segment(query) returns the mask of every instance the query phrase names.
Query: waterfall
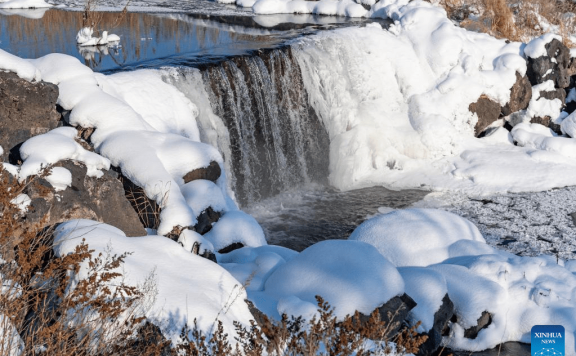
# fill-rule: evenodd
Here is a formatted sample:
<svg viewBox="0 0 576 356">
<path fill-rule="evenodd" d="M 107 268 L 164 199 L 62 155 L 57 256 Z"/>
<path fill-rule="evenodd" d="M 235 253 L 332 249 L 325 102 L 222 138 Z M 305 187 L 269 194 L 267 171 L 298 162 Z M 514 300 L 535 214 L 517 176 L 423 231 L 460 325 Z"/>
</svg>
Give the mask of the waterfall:
<svg viewBox="0 0 576 356">
<path fill-rule="evenodd" d="M 329 137 L 321 121 L 309 104 L 300 69 L 290 47 L 280 49 L 261 51 L 251 56 L 236 57 L 221 63 L 209 66 L 199 71 L 182 69 L 183 79 L 171 81 L 199 107 L 199 124 L 203 141 L 213 144 L 222 152 L 229 172 L 231 185 L 238 201 L 245 206 L 294 187 L 313 182 L 325 182 L 328 174 L 329 154 Z M 200 74 L 204 88 L 198 88 Z M 211 105 L 203 105 L 201 96 Z M 211 134 L 216 131 L 218 138 Z"/>
</svg>

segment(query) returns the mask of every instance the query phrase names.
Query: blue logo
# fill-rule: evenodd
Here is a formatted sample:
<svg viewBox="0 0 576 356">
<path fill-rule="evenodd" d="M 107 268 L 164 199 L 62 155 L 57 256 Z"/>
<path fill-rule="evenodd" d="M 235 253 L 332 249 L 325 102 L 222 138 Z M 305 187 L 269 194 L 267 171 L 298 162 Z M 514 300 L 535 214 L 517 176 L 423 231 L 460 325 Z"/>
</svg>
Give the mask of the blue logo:
<svg viewBox="0 0 576 356">
<path fill-rule="evenodd" d="M 565 330 L 563 326 L 559 325 L 537 325 L 532 327 L 531 332 L 531 356 L 564 356 L 565 352 Z"/>
</svg>

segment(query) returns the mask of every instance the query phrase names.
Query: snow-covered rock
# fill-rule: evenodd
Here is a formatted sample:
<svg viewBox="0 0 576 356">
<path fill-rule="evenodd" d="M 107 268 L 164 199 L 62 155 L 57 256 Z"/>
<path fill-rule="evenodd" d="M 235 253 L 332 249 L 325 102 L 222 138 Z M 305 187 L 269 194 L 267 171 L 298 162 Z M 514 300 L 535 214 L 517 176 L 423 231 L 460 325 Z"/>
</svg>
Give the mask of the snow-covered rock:
<svg viewBox="0 0 576 356">
<path fill-rule="evenodd" d="M 10 0 L 8 1 L 0 1 L 0 9 L 29 9 L 48 8 L 54 6 L 47 3 L 43 0 Z"/>
<path fill-rule="evenodd" d="M 218 221 L 208 233 L 204 235 L 213 245 L 216 250 L 219 251 L 236 243 L 240 243 L 244 246 L 253 247 L 259 247 L 267 244 L 263 230 L 253 217 L 239 210 L 226 212 Z"/>
<path fill-rule="evenodd" d="M 464 255 L 491 253 L 492 249 L 486 245 L 484 239 L 476 227 L 469 221 L 454 214 L 440 210 L 426 209 L 407 209 L 403 210 L 396 210 L 387 214 L 377 216 L 362 223 L 352 234 L 349 239 L 368 243 L 376 247 L 383 256 L 396 266 L 426 266 L 444 261 L 449 258 Z"/>
</svg>

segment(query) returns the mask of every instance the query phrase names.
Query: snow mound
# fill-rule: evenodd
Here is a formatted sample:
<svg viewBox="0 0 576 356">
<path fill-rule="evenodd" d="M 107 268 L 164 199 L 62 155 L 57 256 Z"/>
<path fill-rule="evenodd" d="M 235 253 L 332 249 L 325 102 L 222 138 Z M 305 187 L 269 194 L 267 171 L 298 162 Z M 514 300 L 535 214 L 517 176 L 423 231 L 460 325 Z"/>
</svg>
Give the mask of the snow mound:
<svg viewBox="0 0 576 356">
<path fill-rule="evenodd" d="M 576 159 L 576 140 L 564 137 L 559 137 L 550 129 L 539 124 L 522 123 L 515 126 L 512 131 L 512 136 L 519 146 L 531 148 L 549 152 L 554 152 L 568 158 Z"/>
<path fill-rule="evenodd" d="M 256 247 L 267 245 L 264 233 L 261 227 L 253 217 L 241 211 L 240 210 L 226 212 L 218 221 L 209 232 L 204 235 L 213 245 L 216 250 L 220 250 L 235 243 L 241 243 L 245 246 Z"/>
<path fill-rule="evenodd" d="M 225 212 L 228 210 L 226 202 L 221 189 L 216 184 L 211 181 L 199 179 L 189 182 L 182 187 L 182 193 L 185 197 L 188 204 L 192 209 L 197 217 L 199 215 L 209 207 L 210 207 L 217 212 Z"/>
<path fill-rule="evenodd" d="M 21 156 L 24 161 L 20 168 L 19 179 L 22 183 L 29 176 L 38 174 L 41 170 L 49 165 L 65 159 L 71 159 L 85 164 L 87 168 L 87 175 L 93 177 L 101 177 L 103 174 L 101 170 L 110 168 L 110 161 L 107 159 L 95 153 L 85 150 L 80 144 L 75 141 L 77 134 L 77 130 L 72 127 L 60 127 L 41 135 L 35 136 L 24 142 L 20 149 Z M 58 176 L 58 179 L 64 177 Z"/>
<path fill-rule="evenodd" d="M 237 321 L 244 325 L 249 325 L 249 321 L 252 317 L 245 303 L 246 294 L 239 284 L 225 269 L 206 259 L 188 252 L 177 243 L 162 236 L 148 236 L 133 238 L 126 237 L 120 230 L 108 225 L 88 220 L 72 220 L 59 226 L 55 234 L 55 255 L 62 256 L 72 252 L 83 240 L 95 253 L 112 254 L 133 253 L 127 256 L 123 265 L 123 282 L 129 285 L 143 286 L 147 278 L 153 278 L 156 295 L 149 296 L 152 303 L 143 306 L 145 315 L 150 321 L 159 326 L 166 337 L 176 341 L 183 326 L 187 323 L 190 328 L 194 328 L 194 320 L 197 320 L 199 329 L 209 334 L 215 330 L 215 319 L 222 321 L 226 333 L 233 338 L 235 334 L 233 322 Z M 85 265 L 75 278 L 85 278 Z"/>
<path fill-rule="evenodd" d="M 361 241 L 375 246 L 383 256 L 396 266 L 426 266 L 441 262 L 447 259 L 462 254 L 475 254 L 490 253 L 491 249 L 486 245 L 484 239 L 476 227 L 469 221 L 454 214 L 440 210 L 428 209 L 405 209 L 374 217 L 361 224 L 350 236 L 349 240 Z M 468 240 L 467 246 L 462 246 L 462 240 Z"/>
<path fill-rule="evenodd" d="M 302 315 L 309 318 L 316 313 L 317 303 L 315 296 L 320 295 L 335 308 L 335 314 L 339 319 L 352 314 L 357 310 L 367 315 L 376 308 L 382 305 L 395 296 L 403 294 L 404 290 L 404 281 L 394 266 L 389 262 L 371 245 L 357 241 L 335 240 L 327 240 L 318 243 L 308 248 L 279 267 L 272 273 L 265 283 L 264 293 L 270 298 L 277 300 L 277 313 L 297 316 Z M 257 299 L 255 305 L 260 306 Z"/>
<path fill-rule="evenodd" d="M 294 251 L 280 246 L 270 245 L 255 248 L 245 247 L 226 254 L 219 254 L 217 257 L 219 264 L 226 269 L 240 282 L 245 285 L 248 292 L 255 291 L 262 291 L 264 288 L 264 284 L 272 272 L 291 259 L 299 254 Z"/>
<path fill-rule="evenodd" d="M 524 55 L 528 58 L 533 58 L 535 59 L 544 56 L 548 56 L 545 46 L 553 40 L 556 39 L 562 42 L 562 37 L 558 35 L 551 33 L 547 33 L 532 40 L 525 46 L 524 51 Z"/>
<path fill-rule="evenodd" d="M 20 58 L 0 49 L 0 70 L 4 71 L 8 71 L 16 73 L 19 77 L 28 81 L 39 81 L 42 79 L 40 71 L 32 64 L 24 59 Z"/>
<path fill-rule="evenodd" d="M 9 1 L 0 2 L 0 9 L 27 9 L 46 8 L 54 6 L 47 3 L 43 0 L 11 0 Z"/>
</svg>

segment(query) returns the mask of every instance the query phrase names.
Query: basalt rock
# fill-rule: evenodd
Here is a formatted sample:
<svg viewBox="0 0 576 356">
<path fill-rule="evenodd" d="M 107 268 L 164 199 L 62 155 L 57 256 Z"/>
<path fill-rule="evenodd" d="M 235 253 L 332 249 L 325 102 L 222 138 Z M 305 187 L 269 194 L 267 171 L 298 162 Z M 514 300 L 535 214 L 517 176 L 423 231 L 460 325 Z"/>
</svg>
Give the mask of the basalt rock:
<svg viewBox="0 0 576 356">
<path fill-rule="evenodd" d="M 443 335 L 446 333 L 450 319 L 454 316 L 454 305 L 447 293 L 442 300 L 442 304 L 439 309 L 434 315 L 434 323 L 432 329 L 425 333 L 428 337 L 427 341 L 420 346 L 417 356 L 426 356 L 433 355 L 436 350 L 440 347 Z"/>
<path fill-rule="evenodd" d="M 552 79 L 556 88 L 567 88 L 570 83 L 570 79 L 571 63 L 570 50 L 561 42 L 555 39 L 545 45 L 547 55 L 536 58 L 527 58 L 527 75 L 532 85 L 536 85 Z"/>
<path fill-rule="evenodd" d="M 477 321 L 477 325 L 467 329 L 464 332 L 464 336 L 467 338 L 471 339 L 475 339 L 478 335 L 479 332 L 483 329 L 488 327 L 492 322 L 492 316 L 489 312 L 485 311 L 484 311 L 478 319 Z"/>
<path fill-rule="evenodd" d="M 56 85 L 45 82 L 30 82 L 20 78 L 15 73 L 0 71 L 0 145 L 4 150 L 1 160 L 7 161 L 11 152 L 13 153 L 11 161 L 15 164 L 19 157 L 19 151 L 13 148 L 34 136 L 45 133 L 59 126 L 61 116 L 55 107 L 59 92 Z"/>
<path fill-rule="evenodd" d="M 532 93 L 532 87 L 530 82 L 527 76 L 520 76 L 520 74 L 516 73 L 516 83 L 512 86 L 511 91 L 510 101 L 504 106 L 501 109 L 502 114 L 505 116 L 511 115 L 513 113 L 521 110 L 525 110 L 529 105 L 531 99 Z"/>
<path fill-rule="evenodd" d="M 209 207 L 201 213 L 197 218 L 197 223 L 194 227 L 195 231 L 202 235 L 208 232 L 212 229 L 212 225 L 218 221 L 221 216 L 221 213 L 213 210 L 212 207 Z"/>
<path fill-rule="evenodd" d="M 483 95 L 478 100 L 478 101 L 469 105 L 469 111 L 476 114 L 478 117 L 478 121 L 475 126 L 475 135 L 478 136 L 482 132 L 490 125 L 495 121 L 498 120 L 501 114 L 501 106 L 487 97 Z"/>
<path fill-rule="evenodd" d="M 70 170 L 72 177 L 71 186 L 62 191 L 55 192 L 49 182 L 43 179 L 39 179 L 39 187 L 30 186 L 25 192 L 31 199 L 31 210 L 26 218 L 30 221 L 40 221 L 44 217 L 48 218 L 46 225 L 52 225 L 74 219 L 90 219 L 108 224 L 116 227 L 123 231 L 127 236 L 145 236 L 146 232 L 128 201 L 124 196 L 124 191 L 121 184 L 113 171 L 104 171 L 104 175 L 99 178 L 86 176 L 87 169 L 83 164 L 71 161 L 62 161 L 54 165 Z"/>
<path fill-rule="evenodd" d="M 417 304 L 411 297 L 404 293 L 403 295 L 394 297 L 380 307 L 378 309 L 381 320 L 390 326 L 390 331 L 388 334 L 389 337 L 396 335 L 400 330 L 409 313 Z M 368 321 L 370 317 L 360 313 L 360 320 L 363 324 Z"/>
<path fill-rule="evenodd" d="M 223 248 L 218 251 L 218 253 L 223 254 L 229 253 L 233 251 L 244 247 L 244 244 L 243 244 L 239 242 L 235 242 L 230 245 Z"/>
<path fill-rule="evenodd" d="M 183 178 L 185 183 L 195 180 L 202 179 L 209 180 L 213 182 L 217 181 L 221 174 L 221 169 L 218 163 L 214 161 L 211 161 L 208 167 L 200 168 L 187 173 Z"/>
</svg>

